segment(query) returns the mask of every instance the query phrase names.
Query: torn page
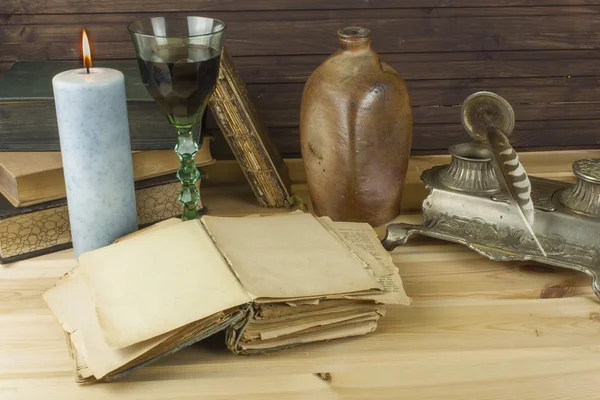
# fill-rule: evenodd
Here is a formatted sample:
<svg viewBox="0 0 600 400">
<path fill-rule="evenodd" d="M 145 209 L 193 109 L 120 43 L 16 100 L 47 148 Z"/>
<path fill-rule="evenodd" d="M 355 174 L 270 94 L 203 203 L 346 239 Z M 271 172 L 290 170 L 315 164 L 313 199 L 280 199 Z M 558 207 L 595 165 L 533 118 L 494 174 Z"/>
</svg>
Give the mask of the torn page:
<svg viewBox="0 0 600 400">
<path fill-rule="evenodd" d="M 95 315 L 93 302 L 81 275 L 76 268 L 68 277 L 44 294 L 44 300 L 55 316 L 69 337 L 71 344 L 75 349 L 77 356 L 76 360 L 78 370 L 84 367 L 87 372 L 82 374 L 84 378 L 94 374 L 98 379 L 115 369 L 139 357 L 165 339 L 168 335 L 164 335 L 132 347 L 124 351 L 113 351 L 104 341 Z"/>
<path fill-rule="evenodd" d="M 203 216 L 202 221 L 218 247 L 227 259 L 243 285 L 253 298 L 295 298 L 307 296 L 313 297 L 335 293 L 350 293 L 374 289 L 382 290 L 381 284 L 365 269 L 364 262 L 346 248 L 340 239 L 330 232 L 310 214 L 291 213 L 249 218 Z"/>
<path fill-rule="evenodd" d="M 81 382 L 88 382 L 89 378 L 102 379 L 118 371 L 127 370 L 170 351 L 183 343 L 200 335 L 230 316 L 223 313 L 219 313 L 181 328 L 148 340 L 120 349 L 113 349 L 108 346 L 103 338 L 95 315 L 93 302 L 81 275 L 75 269 L 69 277 L 44 295 L 44 299 L 59 321 L 65 331 L 71 354 L 75 361 L 77 379 Z"/>
<path fill-rule="evenodd" d="M 365 296 L 366 299 L 375 299 L 380 302 L 388 304 L 401 304 L 406 305 L 410 304 L 410 299 L 406 294 L 404 290 L 402 280 L 399 274 L 398 269 L 393 262 L 390 255 L 383 247 L 373 228 L 368 224 L 364 223 L 332 221 L 329 217 L 323 217 L 319 220 L 331 228 L 348 246 L 348 247 L 367 263 L 367 267 L 384 287 L 384 294 L 377 294 L 373 296 Z"/>
<path fill-rule="evenodd" d="M 81 255 L 79 261 L 86 284 L 90 289 L 100 327 L 107 344 L 113 348 L 122 348 L 150 339 L 227 309 L 250 302 L 249 297 L 198 220 L 193 220 L 172 225 L 144 234 L 131 237 L 126 240 Z"/>
</svg>

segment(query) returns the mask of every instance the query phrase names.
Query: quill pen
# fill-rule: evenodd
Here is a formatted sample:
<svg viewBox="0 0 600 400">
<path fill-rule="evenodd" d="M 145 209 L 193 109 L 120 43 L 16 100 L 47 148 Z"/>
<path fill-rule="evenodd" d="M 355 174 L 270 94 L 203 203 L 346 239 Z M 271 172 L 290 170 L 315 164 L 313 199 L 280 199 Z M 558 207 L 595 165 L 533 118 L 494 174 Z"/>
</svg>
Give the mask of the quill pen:
<svg viewBox="0 0 600 400">
<path fill-rule="evenodd" d="M 542 254 L 547 257 L 547 255 L 533 230 L 532 226 L 534 222 L 534 206 L 531 197 L 531 184 L 526 172 L 519 160 L 518 155 L 510 144 L 508 139 L 502 131 L 494 127 L 489 126 L 486 131 L 487 137 L 487 142 L 492 154 L 493 163 L 496 168 L 498 178 L 504 185 L 513 203 L 516 203 L 519 213 L 528 230 Z"/>
</svg>

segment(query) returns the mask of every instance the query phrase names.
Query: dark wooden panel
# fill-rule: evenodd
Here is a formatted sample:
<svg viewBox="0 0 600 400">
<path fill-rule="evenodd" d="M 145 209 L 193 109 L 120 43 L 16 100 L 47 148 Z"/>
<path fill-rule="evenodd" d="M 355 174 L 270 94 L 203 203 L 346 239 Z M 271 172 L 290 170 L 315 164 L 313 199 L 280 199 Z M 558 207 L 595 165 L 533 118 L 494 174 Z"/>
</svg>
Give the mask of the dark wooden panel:
<svg viewBox="0 0 600 400">
<path fill-rule="evenodd" d="M 386 19 L 371 19 L 368 25 L 373 31 L 373 45 L 376 50 L 383 53 L 427 52 L 442 51 L 523 50 L 558 49 L 591 49 L 600 47 L 600 18 L 585 18 L 575 15 L 555 15 L 535 17 L 521 16 L 508 17 L 450 18 L 425 17 L 419 18 L 402 18 L 401 10 L 388 11 Z M 296 20 L 271 20 L 267 12 L 263 21 L 238 21 L 229 25 L 226 42 L 234 55 L 321 54 L 329 54 L 337 48 L 336 32 L 340 27 L 365 21 L 366 16 L 359 17 L 340 11 L 337 19 L 321 19 L 317 14 L 312 19 Z M 82 24 L 65 24 L 58 22 L 52 25 L 4 25 L 0 27 L 0 34 L 4 37 L 2 60 L 8 61 L 6 56 L 21 57 L 31 54 L 45 55 L 49 58 L 67 57 L 76 58 L 79 54 L 79 40 Z M 127 58 L 132 56 L 133 50 L 125 22 L 87 23 L 86 28 L 92 37 L 94 52 L 101 58 Z"/>
<path fill-rule="evenodd" d="M 154 0 L 146 0 L 142 2 L 134 0 L 104 0 L 98 1 L 64 0 L 60 1 L 52 0 L 3 0 L 2 13 L 11 14 L 46 14 L 69 13 L 100 13 L 156 11 L 160 12 L 179 11 L 192 11 L 196 13 L 201 12 L 226 10 L 247 11 L 274 10 L 306 10 L 341 9 L 398 8 L 442 8 L 465 7 L 513 7 L 534 6 L 581 5 L 595 4 L 595 1 L 585 0 L 469 0 L 359 0 L 243 0 L 180 0 L 176 1 Z"/>
<path fill-rule="evenodd" d="M 520 151 L 543 148 L 600 148 L 600 136 L 599 132 L 600 120 L 547 120 L 545 121 L 525 121 L 518 123 L 510 139 L 512 144 Z M 454 144 L 471 141 L 470 137 L 466 134 L 459 123 L 452 124 L 415 124 L 412 150 L 413 154 L 431 154 L 446 153 L 448 148 Z M 277 146 L 285 157 L 300 157 L 299 133 L 297 128 L 270 128 L 269 134 Z M 233 156 L 225 140 L 218 130 L 213 129 L 206 131 L 216 137 L 210 148 L 217 159 L 232 159 Z"/>
<path fill-rule="evenodd" d="M 229 24 L 241 21 L 288 21 L 311 20 L 354 20 L 369 23 L 373 20 L 396 18 L 408 19 L 413 18 L 424 18 L 437 19 L 441 18 L 482 17 L 511 17 L 556 16 L 588 16 L 598 12 L 600 6 L 589 5 L 584 6 L 504 7 L 433 8 L 390 9 L 334 10 L 306 10 L 284 11 L 272 10 L 257 12 L 221 11 L 203 11 L 202 16 L 221 19 Z M 97 14 L 0 14 L 0 22 L 7 25 L 53 25 L 57 24 L 68 25 L 72 24 L 117 23 L 126 24 L 141 17 L 164 16 L 186 16 L 184 12 L 112 12 Z"/>
<path fill-rule="evenodd" d="M 524 78 L 520 79 L 505 79 L 425 81 L 420 80 L 409 82 L 414 108 L 415 137 L 412 148 L 418 151 L 443 150 L 461 136 L 466 140 L 460 122 L 460 105 L 465 97 L 477 90 L 491 89 L 507 98 L 513 105 L 517 120 L 516 140 L 519 146 L 557 146 L 561 145 L 596 146 L 600 139 L 597 124 L 600 93 L 597 78 Z M 286 154 L 299 153 L 299 140 L 297 133 L 300 102 L 303 84 L 292 84 L 270 85 L 257 84 L 248 86 L 250 97 L 270 131 L 286 139 L 278 143 Z M 43 129 L 38 126 L 41 120 L 53 120 L 53 107 L 46 107 L 44 116 L 41 109 L 36 109 L 37 119 L 27 118 L 31 113 L 26 110 L 18 115 L 0 115 L 0 122 L 8 124 L 6 129 L 15 133 L 10 135 L 4 134 L 0 136 L 0 147 L 9 148 L 9 142 L 14 144 L 27 143 L 25 135 L 18 134 L 26 131 L 42 134 Z M 140 112 L 130 111 L 130 124 L 139 132 L 156 131 L 156 123 L 163 123 L 165 132 L 154 132 L 152 137 L 157 145 L 162 141 L 170 142 L 167 123 L 157 108 L 148 115 L 147 106 L 141 105 Z M 209 117 L 207 121 L 208 128 L 214 131 L 217 126 L 213 118 Z M 18 122 L 19 129 L 7 127 Z M 524 133 L 535 129 L 535 136 Z"/>
<path fill-rule="evenodd" d="M 448 20 L 457 19 L 470 18 L 472 21 L 466 21 L 467 27 L 485 24 L 486 20 L 478 20 L 472 18 L 528 18 L 534 26 L 549 27 L 551 31 L 562 31 L 566 27 L 573 26 L 571 19 L 576 18 L 585 26 L 591 18 L 583 18 L 599 13 L 600 3 L 596 5 L 582 6 L 532 7 L 519 8 L 511 7 L 502 7 L 488 8 L 484 7 L 466 8 L 451 8 L 379 9 L 357 10 L 348 9 L 338 10 L 280 11 L 243 12 L 225 11 L 205 12 L 203 16 L 221 19 L 227 22 L 229 26 L 242 22 L 340 21 L 351 21 L 371 24 L 386 20 L 400 20 L 404 22 L 412 20 L 426 20 L 446 22 L 453 22 Z M 188 13 L 176 12 L 169 13 L 159 12 L 113 13 L 98 14 L 58 14 L 54 15 L 32 14 L 19 15 L 1 14 L 0 21 L 4 25 L 60 25 L 104 24 L 113 23 L 122 25 L 144 16 L 184 16 Z M 551 17 L 560 18 L 561 24 L 554 26 L 547 25 L 551 22 L 540 19 L 534 23 L 533 17 Z M 527 29 L 523 26 L 518 26 L 518 20 L 507 20 L 506 24 L 508 28 Z M 398 31 L 403 31 L 407 28 L 402 26 Z M 303 32 L 310 35 L 314 32 Z"/>
<path fill-rule="evenodd" d="M 468 139 L 460 124 L 460 104 L 466 96 L 477 90 L 492 90 L 504 96 L 513 104 L 517 118 L 517 128 L 511 140 L 519 149 L 598 146 L 600 136 L 597 132 L 599 102 L 600 51 L 600 0 L 331 0 L 177 0 L 169 2 L 162 0 L 0 0 L 0 74 L 15 60 L 79 60 L 79 33 L 84 26 L 90 34 L 95 59 L 131 59 L 135 55 L 125 26 L 141 16 L 168 12 L 200 14 L 220 18 L 229 23 L 226 42 L 255 103 L 277 145 L 285 156 L 299 156 L 298 120 L 301 90 L 307 77 L 327 56 L 337 49 L 336 30 L 344 26 L 361 25 L 373 30 L 373 48 L 407 79 L 414 107 L 415 132 L 413 152 L 445 152 L 448 146 Z M 208 127 L 216 136 L 214 151 L 219 158 L 232 157 L 227 145 L 218 132 L 213 119 L 209 118 Z"/>
<path fill-rule="evenodd" d="M 600 128 L 597 111 L 600 107 L 600 103 L 588 103 L 572 104 L 523 104 L 514 106 L 517 117 L 516 127 L 510 141 L 519 149 L 575 146 L 579 148 L 600 148 Z M 417 153 L 436 153 L 445 152 L 450 145 L 470 140 L 460 124 L 460 105 L 450 107 L 414 107 L 413 112 L 415 123 L 412 149 Z M 280 150 L 288 156 L 299 156 L 298 113 L 281 110 L 263 110 L 265 120 L 270 126 L 269 131 Z M 208 124 L 212 131 L 216 131 L 214 122 L 209 117 Z M 276 127 L 281 124 L 288 124 L 288 127 Z"/>
<path fill-rule="evenodd" d="M 409 81 L 407 84 L 409 89 L 412 105 L 417 107 L 428 106 L 443 106 L 460 105 L 467 96 L 478 90 L 491 90 L 503 96 L 513 105 L 543 103 L 589 102 L 600 101 L 600 83 L 596 77 L 580 77 L 574 78 L 560 77 L 558 78 L 546 78 L 482 79 L 424 80 Z M 248 89 L 257 107 L 261 110 L 279 110 L 293 108 L 299 110 L 304 83 L 294 83 L 292 84 L 267 85 L 260 84 L 248 85 Z"/>
<path fill-rule="evenodd" d="M 414 109 L 415 123 L 451 123 L 460 121 L 460 105 L 468 95 L 480 90 L 491 90 L 505 97 L 514 107 L 517 121 L 531 121 L 551 119 L 595 119 L 600 102 L 600 82 L 595 78 L 564 78 L 476 79 L 448 80 L 441 81 L 433 80 L 417 80 L 408 82 L 411 99 Z M 268 126 L 297 126 L 303 85 L 299 84 L 261 85 L 248 85 L 250 97 L 265 120 Z"/>
<path fill-rule="evenodd" d="M 518 122 L 527 121 L 556 120 L 587 119 L 595 119 L 599 116 L 600 102 L 586 103 L 546 104 L 513 104 Z M 428 123 L 453 123 L 460 124 L 460 105 L 453 106 L 440 106 L 418 107 L 413 107 L 413 118 L 415 122 Z M 271 127 L 298 126 L 299 113 L 298 109 L 291 109 L 279 109 L 259 110 L 259 113 L 264 117 L 264 121 Z M 544 145 L 543 141 L 538 145 Z"/>
<path fill-rule="evenodd" d="M 600 103 L 585 103 L 583 104 L 553 104 L 521 105 L 515 107 L 518 119 L 515 131 L 511 139 L 514 145 L 520 148 L 534 147 L 571 146 L 596 147 L 600 144 L 600 136 L 598 132 L 598 119 L 596 111 Z M 450 145 L 469 140 L 460 123 L 460 106 L 451 107 L 414 107 L 415 116 L 413 150 L 417 152 L 443 152 Z M 46 143 L 41 149 L 36 147 L 38 142 L 31 140 L 35 134 L 41 135 L 48 130 L 46 125 L 41 121 L 53 119 L 53 107 L 44 107 L 35 111 L 38 118 L 14 117 L 10 119 L 5 115 L 0 115 L 1 123 L 13 124 L 20 120 L 20 130 L 7 128 L 11 133 L 4 132 L 0 137 L 0 149 L 23 149 L 24 144 L 31 151 L 49 150 Z M 151 144 L 171 147 L 175 138 L 175 133 L 158 110 L 153 111 L 145 105 L 137 103 L 130 108 L 130 123 L 138 138 L 146 141 L 151 140 Z M 298 155 L 300 151 L 297 121 L 297 113 L 291 114 L 285 109 L 280 110 L 261 110 L 266 116 L 265 120 L 269 125 L 269 133 L 274 139 L 280 151 L 287 155 Z M 210 113 L 207 122 L 207 132 L 214 134 L 217 139 L 215 144 L 219 157 L 230 154 Z M 58 151 L 58 137 L 55 142 L 50 144 Z M 595 117 L 585 120 L 581 118 L 589 118 L 590 114 Z M 441 123 L 430 123 L 430 121 L 441 121 Z M 26 109 L 22 114 L 28 114 Z"/>
<path fill-rule="evenodd" d="M 457 35 L 451 38 L 434 39 L 427 35 L 404 40 L 402 45 L 393 43 L 388 40 L 378 42 L 373 47 L 383 54 L 390 52 L 400 52 L 405 53 L 425 51 L 430 52 L 442 52 L 450 49 L 463 52 L 474 51 L 515 50 L 579 50 L 600 48 L 600 33 L 592 32 L 588 33 L 540 33 L 493 35 L 483 35 L 475 39 L 469 34 Z M 225 42 L 235 56 L 269 55 L 286 54 L 320 54 L 329 55 L 338 47 L 334 42 L 335 31 L 330 30 L 320 35 L 325 39 L 317 44 L 298 41 L 287 47 L 273 37 L 253 40 L 254 46 L 248 44 L 250 39 L 229 39 Z M 80 59 L 79 41 L 74 39 L 70 42 L 41 42 L 5 43 L 0 47 L 0 61 L 29 60 L 69 60 Z M 99 59 L 127 59 L 135 56 L 132 44 L 128 42 L 95 42 L 92 46 L 93 55 Z"/>
<path fill-rule="evenodd" d="M 600 76 L 600 51 L 533 51 L 531 52 L 504 52 L 440 53 L 382 54 L 382 59 L 392 65 L 407 81 L 422 79 L 506 78 L 574 76 Z M 235 57 L 236 65 L 246 83 L 281 83 L 304 82 L 326 57 L 321 55 L 307 56 Z"/>
<path fill-rule="evenodd" d="M 393 66 L 407 81 L 426 79 L 451 79 L 547 77 L 567 77 L 600 76 L 600 52 L 591 50 L 565 51 L 558 51 L 506 52 L 479 52 L 463 53 L 459 52 L 439 53 L 384 54 L 381 58 Z M 314 70 L 328 56 L 322 55 L 308 55 L 304 56 L 265 56 L 234 57 L 238 69 L 246 84 L 261 83 L 303 83 Z M 0 62 L 0 68 L 4 71 L 12 65 L 12 61 Z M 37 55 L 33 55 L 30 59 L 37 59 Z"/>
</svg>

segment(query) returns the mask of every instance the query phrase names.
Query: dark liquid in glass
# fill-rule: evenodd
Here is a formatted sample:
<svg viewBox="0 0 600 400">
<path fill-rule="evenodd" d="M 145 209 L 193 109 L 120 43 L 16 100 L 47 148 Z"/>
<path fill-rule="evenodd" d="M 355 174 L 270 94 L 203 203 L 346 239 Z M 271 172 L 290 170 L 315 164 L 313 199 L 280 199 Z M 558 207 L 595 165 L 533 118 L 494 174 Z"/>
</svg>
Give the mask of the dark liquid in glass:
<svg viewBox="0 0 600 400">
<path fill-rule="evenodd" d="M 165 45 L 155 50 L 151 60 L 137 59 L 143 83 L 151 95 L 173 124 L 180 126 L 191 126 L 200 121 L 202 114 L 215 87 L 219 73 L 220 61 L 220 53 L 210 47 L 193 45 L 179 46 Z"/>
</svg>

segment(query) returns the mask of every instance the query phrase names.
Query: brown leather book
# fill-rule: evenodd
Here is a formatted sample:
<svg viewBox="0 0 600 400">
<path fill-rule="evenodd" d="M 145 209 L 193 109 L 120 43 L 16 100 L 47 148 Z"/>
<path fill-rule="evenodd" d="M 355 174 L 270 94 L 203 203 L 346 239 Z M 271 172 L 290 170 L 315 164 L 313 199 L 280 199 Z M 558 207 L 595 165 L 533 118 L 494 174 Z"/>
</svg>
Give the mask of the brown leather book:
<svg viewBox="0 0 600 400">
<path fill-rule="evenodd" d="M 0 193 L 5 196 L 14 207 L 21 207 L 39 204 L 58 199 L 64 198 L 66 195 L 61 156 L 60 152 L 0 152 Z M 138 181 L 169 174 L 174 174 L 180 165 L 180 161 L 173 149 L 165 150 L 133 151 L 132 155 L 134 171 L 134 179 Z M 196 155 L 195 159 L 197 166 L 206 166 L 214 163 L 210 148 L 211 137 L 207 136 L 203 141 L 203 145 Z"/>
</svg>

